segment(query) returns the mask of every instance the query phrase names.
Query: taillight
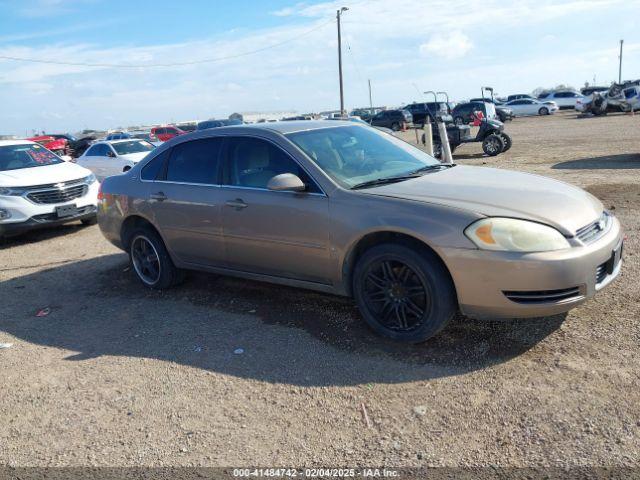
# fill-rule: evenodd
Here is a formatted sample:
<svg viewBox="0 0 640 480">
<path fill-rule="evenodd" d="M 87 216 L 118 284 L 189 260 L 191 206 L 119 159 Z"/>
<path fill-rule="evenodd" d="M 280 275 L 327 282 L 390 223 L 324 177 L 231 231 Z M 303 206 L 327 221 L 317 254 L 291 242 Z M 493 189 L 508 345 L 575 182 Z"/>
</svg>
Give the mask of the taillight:
<svg viewBox="0 0 640 480">
<path fill-rule="evenodd" d="M 101 201 L 105 198 L 104 197 L 102 190 L 102 183 L 99 183 L 99 188 L 97 196 L 97 198 L 100 202 Z"/>
</svg>

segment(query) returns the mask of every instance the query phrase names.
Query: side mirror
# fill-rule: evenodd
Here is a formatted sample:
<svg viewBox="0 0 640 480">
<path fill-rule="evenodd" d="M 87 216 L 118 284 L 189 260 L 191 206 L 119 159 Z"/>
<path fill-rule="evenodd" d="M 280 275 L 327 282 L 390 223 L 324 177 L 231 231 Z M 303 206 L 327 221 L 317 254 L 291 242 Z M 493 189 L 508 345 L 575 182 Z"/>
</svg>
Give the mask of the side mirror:
<svg viewBox="0 0 640 480">
<path fill-rule="evenodd" d="M 106 155 L 108 157 L 115 158 L 116 156 L 116 154 L 112 151 L 108 151 Z"/>
<path fill-rule="evenodd" d="M 277 175 L 270 179 L 267 185 L 267 189 L 274 191 L 291 191 L 300 192 L 306 190 L 306 186 L 298 176 L 290 173 L 286 173 Z"/>
</svg>

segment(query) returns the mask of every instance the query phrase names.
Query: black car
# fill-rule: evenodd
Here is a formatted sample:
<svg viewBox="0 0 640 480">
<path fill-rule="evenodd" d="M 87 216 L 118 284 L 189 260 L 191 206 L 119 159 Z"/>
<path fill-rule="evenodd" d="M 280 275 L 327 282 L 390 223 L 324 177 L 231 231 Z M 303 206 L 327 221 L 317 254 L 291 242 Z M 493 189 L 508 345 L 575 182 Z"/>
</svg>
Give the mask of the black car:
<svg viewBox="0 0 640 480">
<path fill-rule="evenodd" d="M 238 120 L 226 119 L 219 120 L 209 120 L 198 122 L 196 130 L 200 130 L 212 128 L 216 128 L 225 126 L 236 125 L 241 125 L 242 121 Z"/>
<path fill-rule="evenodd" d="M 397 109 L 395 110 L 385 110 L 380 112 L 373 117 L 371 121 L 372 126 L 389 128 L 394 131 L 398 131 L 405 128 L 413 122 L 412 114 L 406 110 Z"/>
<path fill-rule="evenodd" d="M 436 117 L 447 117 L 450 113 L 449 105 L 445 102 L 425 102 L 423 103 L 413 103 L 404 107 L 405 110 L 411 113 L 414 126 L 423 127 L 428 116 L 432 124 L 436 122 Z"/>
<path fill-rule="evenodd" d="M 454 123 L 458 125 L 462 125 L 472 123 L 474 119 L 474 112 L 478 111 L 482 112 L 485 118 L 488 117 L 485 103 L 481 102 L 464 102 L 456 105 L 451 114 L 453 118 Z"/>
<path fill-rule="evenodd" d="M 494 99 L 488 98 L 472 98 L 468 103 L 486 102 L 493 103 L 496 109 L 496 113 L 499 118 L 502 123 L 512 120 L 515 116 L 512 110 L 505 106 L 504 103 Z"/>
<path fill-rule="evenodd" d="M 369 122 L 375 115 L 380 110 L 374 109 L 355 109 L 351 111 L 350 116 L 356 116 L 367 122 Z"/>
<path fill-rule="evenodd" d="M 80 157 L 88 148 L 95 140 L 98 137 L 91 135 L 85 136 L 81 138 L 77 138 L 72 135 L 64 133 L 66 134 L 45 134 L 48 136 L 58 139 L 66 139 L 68 142 L 70 150 L 69 155 L 75 158 Z"/>
</svg>

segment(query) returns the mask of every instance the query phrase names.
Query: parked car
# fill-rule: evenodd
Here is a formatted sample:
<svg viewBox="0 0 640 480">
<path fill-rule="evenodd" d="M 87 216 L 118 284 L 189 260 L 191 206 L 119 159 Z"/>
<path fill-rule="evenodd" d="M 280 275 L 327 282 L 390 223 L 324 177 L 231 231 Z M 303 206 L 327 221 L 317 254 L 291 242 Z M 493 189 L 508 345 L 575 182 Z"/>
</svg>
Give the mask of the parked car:
<svg viewBox="0 0 640 480">
<path fill-rule="evenodd" d="M 412 122 L 412 114 L 406 110 L 396 109 L 398 110 L 384 110 L 375 115 L 371 120 L 371 125 L 374 126 L 389 128 L 394 131 L 405 130 Z"/>
<path fill-rule="evenodd" d="M 514 95 L 509 95 L 504 103 L 506 103 L 514 100 L 525 99 L 534 99 L 535 101 L 535 97 L 534 97 L 529 94 L 512 94 Z"/>
<path fill-rule="evenodd" d="M 210 120 L 202 121 L 197 124 L 197 130 L 200 130 L 212 128 L 217 128 L 225 126 L 238 125 L 242 125 L 243 123 L 242 121 L 235 119 L 222 119 L 218 120 L 212 119 Z"/>
<path fill-rule="evenodd" d="M 486 102 L 493 103 L 495 107 L 497 116 L 500 121 L 504 123 L 504 122 L 514 120 L 512 119 L 516 117 L 512 110 L 505 106 L 504 103 L 495 99 L 487 98 L 473 98 L 468 101 L 471 102 Z"/>
<path fill-rule="evenodd" d="M 72 135 L 67 133 L 63 134 L 47 134 L 47 135 L 57 139 L 63 139 L 67 140 L 68 144 L 68 153 L 71 157 L 76 158 L 82 155 L 91 144 L 95 141 L 96 137 L 94 136 L 85 136 L 78 138 Z"/>
<path fill-rule="evenodd" d="M 157 139 L 160 141 L 165 142 L 177 136 L 182 135 L 188 133 L 178 128 L 173 126 L 165 126 L 161 127 L 152 127 L 151 132 L 152 137 Z"/>
<path fill-rule="evenodd" d="M 0 237 L 19 233 L 27 230 L 79 220 L 86 224 L 95 223 L 96 217 L 98 186 L 95 176 L 88 170 L 70 162 L 66 162 L 43 146 L 31 141 L 18 140 L 14 141 L 0 141 Z"/>
<path fill-rule="evenodd" d="M 556 91 L 554 92 L 548 92 L 539 96 L 538 100 L 542 101 L 543 103 L 547 101 L 551 101 L 555 102 L 560 109 L 575 109 L 576 105 L 578 101 L 584 101 L 584 96 L 581 94 L 574 91 Z"/>
<path fill-rule="evenodd" d="M 183 279 L 183 269 L 195 269 L 313 289 L 354 298 L 364 319 L 376 332 L 401 341 L 420 342 L 438 333 L 458 310 L 472 317 L 538 317 L 566 312 L 590 298 L 615 279 L 621 269 L 622 233 L 619 221 L 593 196 L 581 189 L 553 179 L 500 169 L 443 164 L 403 140 L 351 122 L 304 121 L 268 123 L 202 131 L 201 136 L 178 138 L 163 145 L 126 173 L 108 178 L 102 183 L 98 218 L 102 234 L 116 246 L 128 252 L 134 273 L 145 286 L 160 289 L 171 287 Z"/>
<path fill-rule="evenodd" d="M 359 117 L 366 122 L 368 122 L 372 119 L 374 115 L 380 111 L 380 109 L 373 109 L 367 108 L 369 109 L 355 109 L 351 111 L 350 116 L 355 116 Z"/>
<path fill-rule="evenodd" d="M 130 133 L 124 132 L 113 132 L 115 133 L 108 134 L 105 138 L 104 140 L 107 141 L 115 140 L 130 139 L 131 137 Z"/>
<path fill-rule="evenodd" d="M 498 118 L 497 112 L 494 104 L 490 102 L 468 102 L 457 104 L 451 113 L 453 121 L 456 125 L 464 125 L 473 122 L 474 118 L 474 112 L 481 111 L 484 117 L 490 120 L 494 120 Z"/>
<path fill-rule="evenodd" d="M 127 171 L 144 158 L 150 152 L 155 148 L 153 144 L 144 140 L 134 139 L 127 139 L 123 140 L 103 141 L 93 144 L 77 161 L 78 164 L 92 171 L 100 181 L 109 176 L 119 174 Z"/>
<path fill-rule="evenodd" d="M 198 122 L 192 121 L 190 122 L 184 122 L 176 123 L 174 126 L 187 133 L 191 132 L 196 131 Z"/>
<path fill-rule="evenodd" d="M 38 136 L 31 137 L 26 140 L 30 141 L 35 142 L 43 146 L 55 154 L 61 157 L 65 157 L 69 155 L 70 152 L 69 143 L 65 138 L 56 138 L 52 136 L 48 135 L 42 135 Z"/>
<path fill-rule="evenodd" d="M 581 88 L 580 92 L 582 95 L 586 97 L 591 95 L 595 92 L 603 92 L 608 91 L 610 87 L 608 86 L 588 86 L 590 87 L 585 87 Z"/>
<path fill-rule="evenodd" d="M 415 126 L 422 128 L 426 122 L 428 117 L 431 123 L 436 123 L 436 117 L 442 118 L 446 121 L 450 120 L 450 112 L 448 104 L 445 102 L 424 102 L 422 103 L 414 103 L 406 105 L 403 109 L 411 113 L 412 117 L 412 121 Z"/>
<path fill-rule="evenodd" d="M 526 115 L 547 115 L 555 113 L 559 108 L 554 102 L 542 102 L 538 100 L 525 98 L 511 101 L 504 104 L 513 111 L 517 116 Z"/>
<path fill-rule="evenodd" d="M 129 133 L 132 139 L 144 140 L 150 143 L 155 146 L 159 146 L 163 143 L 153 136 L 152 136 L 150 131 L 130 131 Z"/>
</svg>

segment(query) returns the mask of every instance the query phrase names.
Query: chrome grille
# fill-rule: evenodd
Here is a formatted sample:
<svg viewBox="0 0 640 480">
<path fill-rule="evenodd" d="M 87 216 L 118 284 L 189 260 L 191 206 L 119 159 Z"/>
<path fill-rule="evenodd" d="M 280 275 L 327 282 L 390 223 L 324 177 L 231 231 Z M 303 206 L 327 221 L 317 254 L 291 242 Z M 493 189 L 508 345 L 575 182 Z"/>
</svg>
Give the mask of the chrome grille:
<svg viewBox="0 0 640 480">
<path fill-rule="evenodd" d="M 63 203 L 84 196 L 88 190 L 88 186 L 85 184 L 77 184 L 64 187 L 44 189 L 43 190 L 33 191 L 27 194 L 28 199 L 35 203 L 42 204 L 54 204 Z"/>
<path fill-rule="evenodd" d="M 533 304 L 554 303 L 576 298 L 582 296 L 580 288 L 576 286 L 571 288 L 555 290 L 527 291 L 503 291 L 504 295 L 511 301 L 522 304 Z"/>
<path fill-rule="evenodd" d="M 583 244 L 588 244 L 600 238 L 609 229 L 611 217 L 607 212 L 604 212 L 599 219 L 577 230 L 575 235 Z"/>
</svg>

